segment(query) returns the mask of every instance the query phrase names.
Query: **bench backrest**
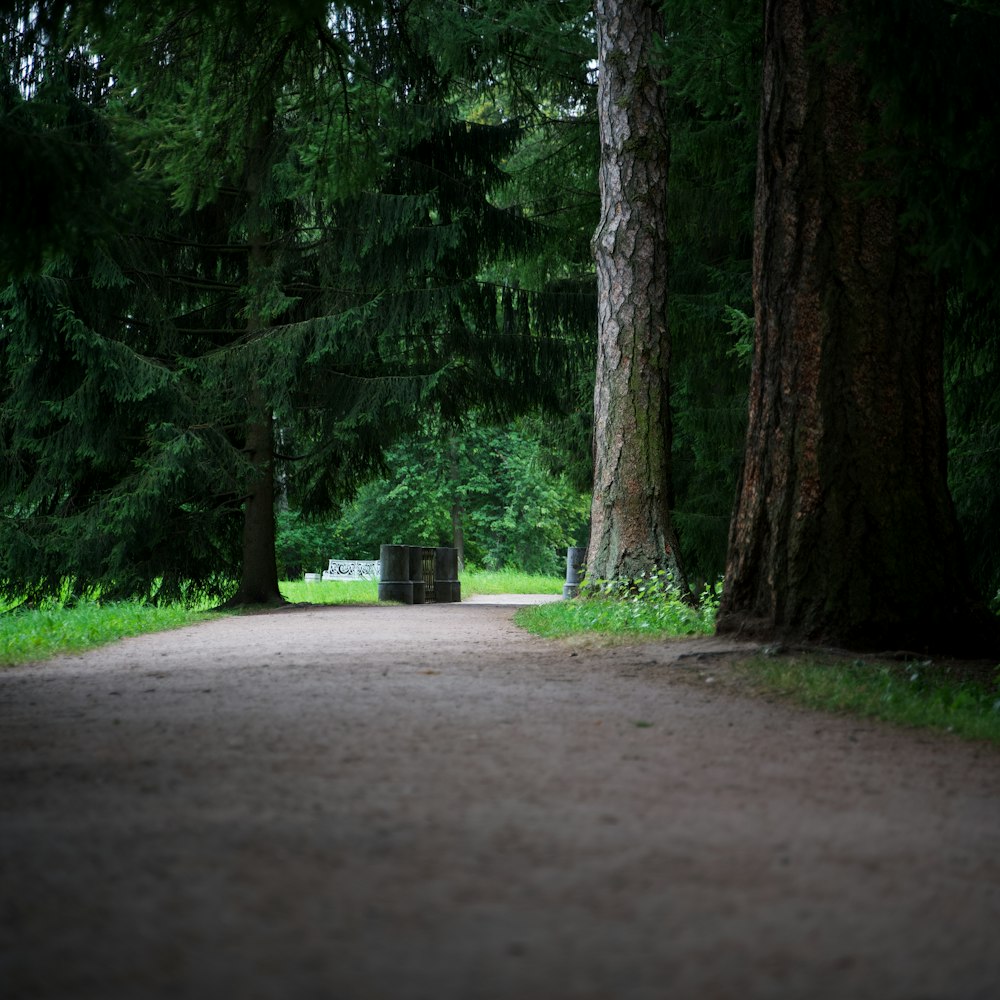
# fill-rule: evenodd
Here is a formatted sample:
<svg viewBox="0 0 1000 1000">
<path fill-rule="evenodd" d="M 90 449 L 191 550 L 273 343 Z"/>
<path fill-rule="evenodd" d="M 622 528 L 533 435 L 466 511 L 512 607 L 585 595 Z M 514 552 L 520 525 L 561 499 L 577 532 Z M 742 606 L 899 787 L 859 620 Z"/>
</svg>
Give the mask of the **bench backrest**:
<svg viewBox="0 0 1000 1000">
<path fill-rule="evenodd" d="M 374 579 L 378 580 L 380 576 L 380 560 L 344 560 L 330 559 L 328 569 L 323 575 L 327 579 L 351 580 Z"/>
</svg>

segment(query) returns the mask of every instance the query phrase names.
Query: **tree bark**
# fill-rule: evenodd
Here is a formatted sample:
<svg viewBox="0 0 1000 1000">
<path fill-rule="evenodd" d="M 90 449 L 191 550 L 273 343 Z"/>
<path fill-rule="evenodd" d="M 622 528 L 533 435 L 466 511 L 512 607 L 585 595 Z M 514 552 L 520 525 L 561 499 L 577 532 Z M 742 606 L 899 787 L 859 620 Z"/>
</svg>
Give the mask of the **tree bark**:
<svg viewBox="0 0 1000 1000">
<path fill-rule="evenodd" d="M 964 642 L 959 630 L 971 627 L 982 639 L 946 478 L 946 446 L 942 372 L 943 293 L 909 253 L 896 204 L 889 198 L 864 197 L 862 187 L 873 168 L 864 160 L 863 130 L 876 116 L 860 72 L 822 43 L 842 0 L 766 0 L 765 59 L 755 210 L 754 283 L 756 334 L 744 468 L 731 527 L 725 589 L 718 621 L 718 630 L 823 642 L 858 648 L 960 648 Z"/>
<path fill-rule="evenodd" d="M 687 591 L 669 508 L 671 493 L 671 426 L 669 400 L 670 343 L 667 322 L 667 192 L 669 149 L 663 94 L 651 65 L 655 37 L 662 24 L 658 4 L 641 0 L 596 0 L 599 72 L 598 108 L 601 144 L 600 183 L 603 214 L 593 240 L 598 286 L 598 351 L 595 394 L 594 481 L 590 542 L 586 569 L 588 581 L 627 581 L 662 569 Z"/>
</svg>

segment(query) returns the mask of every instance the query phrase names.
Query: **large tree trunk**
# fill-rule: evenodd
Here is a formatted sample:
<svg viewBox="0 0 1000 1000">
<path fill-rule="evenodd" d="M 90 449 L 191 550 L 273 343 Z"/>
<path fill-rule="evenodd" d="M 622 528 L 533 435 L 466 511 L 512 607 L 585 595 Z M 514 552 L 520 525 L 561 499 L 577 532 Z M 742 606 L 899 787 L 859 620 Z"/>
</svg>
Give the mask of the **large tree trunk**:
<svg viewBox="0 0 1000 1000">
<path fill-rule="evenodd" d="M 745 462 L 730 534 L 726 584 L 718 630 L 828 642 L 853 647 L 913 648 L 962 646 L 962 630 L 973 620 L 973 602 L 947 482 L 942 372 L 943 292 L 908 252 L 896 205 L 887 198 L 864 198 L 861 185 L 871 167 L 865 163 L 862 131 L 874 115 L 860 71 L 817 47 L 826 16 L 840 13 L 839 0 L 766 0 L 764 81 L 755 214 L 754 280 L 756 335 Z"/>
<path fill-rule="evenodd" d="M 662 90 L 651 67 L 654 39 L 661 26 L 658 3 L 641 0 L 597 0 L 595 7 L 598 28 L 601 219 L 593 240 L 598 282 L 598 353 L 595 396 L 594 479 L 591 532 L 586 571 L 588 581 L 627 581 L 662 569 L 686 590 L 669 509 L 671 430 L 668 380 L 670 345 L 667 324 L 667 190 L 669 147 Z"/>
</svg>

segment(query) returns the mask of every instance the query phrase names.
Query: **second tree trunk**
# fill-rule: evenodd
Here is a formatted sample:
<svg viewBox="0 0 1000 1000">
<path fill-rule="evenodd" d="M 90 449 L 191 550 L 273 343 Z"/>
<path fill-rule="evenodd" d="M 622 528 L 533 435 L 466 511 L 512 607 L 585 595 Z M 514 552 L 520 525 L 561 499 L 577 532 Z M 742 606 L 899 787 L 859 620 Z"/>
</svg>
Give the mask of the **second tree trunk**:
<svg viewBox="0 0 1000 1000">
<path fill-rule="evenodd" d="M 595 6 L 598 28 L 601 220 L 593 241 L 598 285 L 598 357 L 596 373 L 592 526 L 586 572 L 587 582 L 628 581 L 663 569 L 686 591 L 670 514 L 671 486 L 671 427 L 668 374 L 671 349 L 667 323 L 667 191 L 669 151 L 663 92 L 652 66 L 655 39 L 662 26 L 658 4 L 631 0 L 598 0 Z"/>
</svg>

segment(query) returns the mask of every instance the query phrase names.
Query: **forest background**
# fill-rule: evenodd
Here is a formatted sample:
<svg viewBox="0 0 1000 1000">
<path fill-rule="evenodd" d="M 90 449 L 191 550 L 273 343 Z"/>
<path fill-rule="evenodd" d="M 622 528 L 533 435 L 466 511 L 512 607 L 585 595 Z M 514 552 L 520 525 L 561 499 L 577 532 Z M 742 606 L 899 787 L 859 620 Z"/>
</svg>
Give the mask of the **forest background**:
<svg viewBox="0 0 1000 1000">
<path fill-rule="evenodd" d="M 271 579 L 321 568 L 329 556 L 372 558 L 381 542 L 461 544 L 471 563 L 553 571 L 563 546 L 587 543 L 590 487 L 596 293 L 591 240 L 600 210 L 593 13 L 588 3 L 165 4 L 8 3 L 1 28 L 8 70 L 2 97 L 2 354 L 0 584 L 8 597 L 35 599 L 64 590 L 152 598 L 268 599 Z M 659 69 L 668 115 L 673 514 L 690 580 L 715 581 L 724 571 L 728 528 L 743 454 L 753 329 L 753 199 L 763 52 L 760 4 L 729 0 L 665 4 Z M 955 29 L 943 38 L 913 18 L 904 61 L 888 60 L 874 86 L 934 92 L 919 113 L 900 107 L 899 146 L 885 163 L 911 181 L 913 217 L 926 210 L 929 187 L 946 203 L 916 249 L 949 279 L 945 366 L 950 485 L 975 583 L 986 598 L 1000 596 L 1000 395 L 997 391 L 996 223 L 983 231 L 999 141 L 988 103 L 989 44 L 961 18 L 997 18 L 991 4 L 938 2 L 916 5 L 945 15 Z M 900 31 L 906 4 L 884 4 Z M 911 157 L 914 135 L 928 156 Z"/>
</svg>

